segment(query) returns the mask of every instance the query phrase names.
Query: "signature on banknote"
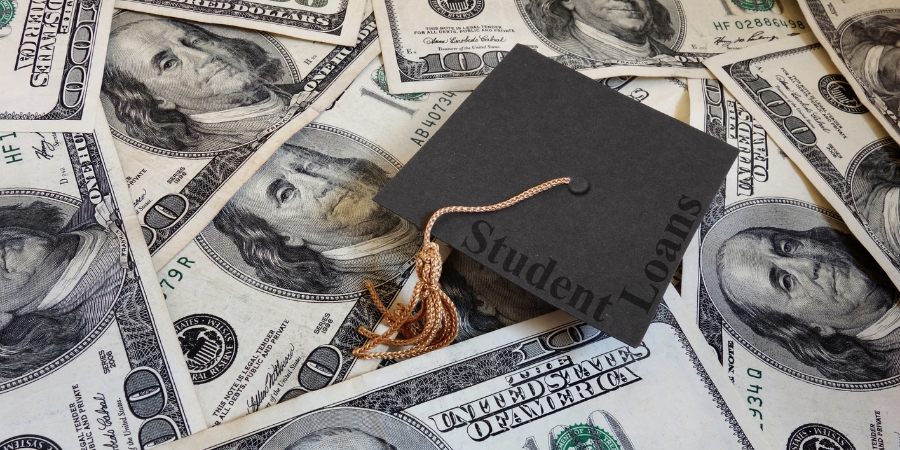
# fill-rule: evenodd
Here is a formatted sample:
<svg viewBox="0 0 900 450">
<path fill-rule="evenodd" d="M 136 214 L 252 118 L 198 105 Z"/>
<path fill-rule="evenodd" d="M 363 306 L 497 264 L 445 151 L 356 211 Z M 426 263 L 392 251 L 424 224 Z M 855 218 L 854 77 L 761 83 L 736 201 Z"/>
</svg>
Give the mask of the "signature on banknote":
<svg viewBox="0 0 900 450">
<path fill-rule="evenodd" d="M 732 39 L 727 39 L 726 36 L 718 36 L 713 40 L 714 44 L 728 50 L 739 49 L 745 47 L 747 43 L 754 42 L 758 43 L 769 42 L 779 39 L 779 37 L 775 35 L 768 35 L 763 31 L 758 31 L 745 38 L 743 37 L 739 37 Z M 734 45 L 736 44 L 742 44 L 740 45 Z"/>
</svg>

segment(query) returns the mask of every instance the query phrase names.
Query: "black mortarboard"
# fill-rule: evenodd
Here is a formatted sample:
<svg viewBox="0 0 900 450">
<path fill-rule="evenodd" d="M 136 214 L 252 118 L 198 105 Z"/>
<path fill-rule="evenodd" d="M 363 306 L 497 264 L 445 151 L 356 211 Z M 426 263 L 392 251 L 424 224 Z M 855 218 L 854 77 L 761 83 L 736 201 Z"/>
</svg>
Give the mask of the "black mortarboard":
<svg viewBox="0 0 900 450">
<path fill-rule="evenodd" d="M 556 187 L 502 211 L 474 214 L 448 214 L 436 222 L 433 235 L 555 306 L 629 344 L 638 346 L 698 224 L 737 154 L 736 149 L 614 91 L 523 46 L 517 45 L 374 200 L 415 224 L 423 225 L 434 211 L 445 206 L 482 206 L 502 201 L 543 182 L 560 177 L 577 177 L 569 187 Z"/>
</svg>

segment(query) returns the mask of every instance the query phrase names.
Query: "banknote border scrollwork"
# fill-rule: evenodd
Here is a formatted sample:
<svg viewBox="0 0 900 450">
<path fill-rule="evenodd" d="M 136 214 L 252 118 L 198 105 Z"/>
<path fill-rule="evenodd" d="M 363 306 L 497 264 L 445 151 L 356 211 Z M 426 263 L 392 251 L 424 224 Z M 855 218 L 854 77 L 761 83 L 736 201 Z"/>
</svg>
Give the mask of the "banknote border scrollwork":
<svg viewBox="0 0 900 450">
<path fill-rule="evenodd" d="M 837 31 L 833 26 L 824 7 L 819 0 L 802 0 L 809 8 L 812 15 L 812 19 L 818 23 L 821 31 L 827 38 L 830 44 L 834 45 L 838 36 Z M 836 50 L 840 55 L 840 48 L 834 47 Z"/>
<path fill-rule="evenodd" d="M 215 195 L 219 187 L 229 181 L 232 177 L 253 155 L 258 147 L 264 144 L 280 127 L 274 129 L 252 146 L 247 144 L 231 152 L 218 155 L 211 161 L 183 187 L 179 193 L 188 199 L 188 207 L 181 219 L 168 227 L 156 230 L 156 239 L 149 247 L 151 255 L 161 248 Z M 353 47 L 344 47 L 338 46 L 331 50 L 310 73 L 309 78 L 315 74 L 343 51 L 349 48 L 353 50 L 341 61 L 340 66 L 333 68 L 325 79 L 318 80 L 319 93 L 303 102 L 300 107 L 291 115 L 282 120 L 283 126 L 302 113 L 326 91 L 338 78 L 345 68 L 353 64 L 374 43 L 378 42 L 378 31 L 374 29 L 364 38 Z M 374 22 L 374 15 L 370 14 L 361 24 L 362 30 Z"/>
<path fill-rule="evenodd" d="M 94 57 L 101 56 L 94 52 L 98 37 L 97 28 L 101 22 L 97 19 L 104 7 L 104 1 L 108 2 L 113 0 L 78 0 L 78 6 L 73 9 L 73 18 L 85 10 L 93 10 L 94 20 L 87 20 L 73 24 L 90 30 L 93 39 L 88 48 L 92 57 L 82 63 L 76 64 L 72 61 L 72 53 L 77 47 L 73 45 L 76 35 L 74 28 L 69 34 L 69 38 L 66 42 L 67 48 L 63 68 L 61 72 L 63 79 L 74 66 L 85 66 L 84 73 L 83 87 L 80 100 L 76 106 L 72 107 L 63 106 L 63 97 L 66 92 L 67 86 L 64 82 L 60 84 L 56 102 L 52 108 L 45 112 L 39 113 L 25 113 L 6 111 L 0 111 L 0 120 L 35 120 L 39 121 L 58 120 L 82 120 L 86 102 L 98 100 L 87 98 L 87 92 L 94 81 L 91 80 L 92 62 L 102 65 L 102 61 L 94 61 Z M 78 51 L 85 51 L 85 48 L 78 47 Z"/>
<path fill-rule="evenodd" d="M 699 288 L 697 305 L 697 323 L 701 333 L 709 346 L 716 351 L 720 364 L 723 362 L 722 331 L 722 318 L 713 304 L 704 282 L 702 271 L 697 270 L 697 279 Z M 726 182 L 723 182 L 709 206 L 707 212 L 702 219 L 698 231 L 699 237 L 696 245 L 700 245 L 711 228 L 720 218 L 724 216 L 725 208 Z M 708 134 L 722 141 L 727 142 L 725 131 L 724 117 L 720 118 L 704 114 L 703 131 Z M 712 85 L 718 89 L 720 100 L 718 104 L 724 111 L 725 105 L 724 88 L 718 80 L 710 79 L 703 79 L 702 83 L 704 87 Z M 721 123 L 716 124 L 714 119 L 718 119 Z M 704 99 L 708 98 L 704 93 Z M 708 105 L 705 99 L 704 104 Z"/>
<path fill-rule="evenodd" d="M 549 329 L 520 338 L 514 342 L 459 360 L 447 363 L 428 372 L 399 379 L 391 385 L 373 389 L 358 395 L 351 399 L 324 406 L 320 409 L 332 407 L 352 407 L 376 410 L 395 415 L 407 408 L 503 375 L 515 371 L 520 370 L 516 350 L 523 341 L 545 338 L 582 321 L 572 320 Z M 235 450 L 258 447 L 266 439 L 298 417 L 298 415 L 263 430 L 252 432 L 235 438 L 214 448 L 218 450 Z M 610 337 L 604 333 L 563 350 L 570 351 Z M 527 365 L 534 366 L 559 354 L 555 352 L 549 352 L 540 358 L 529 361 Z M 451 369 L 451 380 L 448 381 L 434 372 Z M 659 313 L 652 322 L 658 322 Z M 249 442 L 260 443 L 253 445 Z"/>
<path fill-rule="evenodd" d="M 753 450 L 753 447 L 737 419 L 709 375 L 693 348 L 684 332 L 672 317 L 670 324 L 675 331 L 677 338 L 696 371 L 710 395 L 736 437 L 742 446 L 743 450 Z M 665 313 L 671 317 L 671 312 L 667 309 Z M 665 305 L 661 304 L 660 309 Z"/>
<path fill-rule="evenodd" d="M 413 416 L 401 411 L 392 414 L 397 418 L 406 423 L 428 437 L 440 450 L 453 450 L 440 436 L 433 432 L 429 427 L 425 425 L 419 420 Z"/>
<path fill-rule="evenodd" d="M 266 14 L 252 14 L 239 11 L 214 9 L 175 0 L 127 0 L 135 3 L 151 5 L 157 7 L 172 9 L 178 11 L 188 11 L 189 13 L 223 17 L 244 19 L 284 26 L 291 26 L 301 30 L 312 31 L 330 35 L 340 36 L 347 13 L 347 7 L 350 0 L 341 0 L 340 10 L 333 14 L 324 14 L 309 10 L 300 10 L 282 7 L 274 5 L 242 0 L 232 1 L 233 5 L 244 4 L 253 8 L 263 8 L 271 10 L 278 10 L 287 14 L 294 13 L 324 19 L 329 22 L 328 28 L 324 25 L 319 25 L 301 20 L 293 20 L 285 18 L 273 17 Z"/>
<path fill-rule="evenodd" d="M 158 333 L 154 323 L 161 319 L 171 327 L 171 319 L 167 314 L 160 318 L 151 310 L 145 282 L 135 270 L 135 256 L 130 242 L 126 242 L 129 275 L 125 278 L 116 303 L 111 310 L 120 334 L 123 348 L 127 356 L 131 369 L 145 367 L 154 370 L 164 383 L 166 397 L 175 401 L 166 403 L 158 415 L 166 416 L 177 428 L 181 436 L 186 436 L 192 433 L 184 414 L 181 395 L 177 392 L 170 363 L 162 347 Z M 106 170 L 105 157 L 116 158 L 115 152 L 105 154 L 101 152 L 95 135 L 85 135 L 89 144 L 86 148 L 91 155 L 91 159 L 101 163 L 100 167 L 94 167 L 99 179 L 101 171 L 107 183 L 112 183 Z M 116 222 L 119 229 L 126 230 L 121 214 L 116 214 Z M 122 210 L 122 205 L 112 196 L 116 212 Z M 78 155 L 70 155 L 73 165 L 78 161 Z M 156 277 L 152 277 L 151 286 L 156 286 Z M 132 295 L 122 295 L 127 290 L 133 291 Z M 131 203 L 125 203 L 124 208 L 132 208 Z M 139 240 L 137 245 L 144 245 Z M 67 136 L 67 144 L 71 139 Z"/>
</svg>

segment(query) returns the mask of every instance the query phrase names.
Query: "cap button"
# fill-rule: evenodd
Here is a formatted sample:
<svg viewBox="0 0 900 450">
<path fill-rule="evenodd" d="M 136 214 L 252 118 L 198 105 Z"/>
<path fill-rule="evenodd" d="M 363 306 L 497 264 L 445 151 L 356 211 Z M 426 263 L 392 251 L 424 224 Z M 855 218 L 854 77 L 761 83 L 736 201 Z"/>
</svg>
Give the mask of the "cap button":
<svg viewBox="0 0 900 450">
<path fill-rule="evenodd" d="M 568 187 L 571 192 L 576 195 L 580 195 L 584 194 L 589 191 L 590 187 L 590 183 L 583 178 L 578 177 L 574 177 L 569 180 Z"/>
</svg>

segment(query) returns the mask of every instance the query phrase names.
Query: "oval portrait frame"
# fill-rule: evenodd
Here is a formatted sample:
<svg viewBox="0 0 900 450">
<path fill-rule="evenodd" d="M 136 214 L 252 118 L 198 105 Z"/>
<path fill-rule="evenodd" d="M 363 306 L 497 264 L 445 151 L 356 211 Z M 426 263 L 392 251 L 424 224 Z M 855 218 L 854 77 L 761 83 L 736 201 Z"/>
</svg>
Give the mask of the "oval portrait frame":
<svg viewBox="0 0 900 450">
<path fill-rule="evenodd" d="M 301 80 L 300 73 L 295 62 L 288 51 L 276 37 L 268 33 L 263 32 L 211 24 L 185 21 L 193 25 L 225 37 L 249 40 L 261 46 L 269 56 L 279 58 L 284 65 L 285 72 L 280 81 L 285 84 L 298 84 Z M 242 144 L 223 147 L 215 150 L 194 151 L 172 150 L 150 145 L 132 137 L 125 131 L 124 125 L 113 112 L 112 104 L 105 93 L 101 91 L 100 97 L 105 111 L 110 130 L 114 138 L 142 151 L 170 158 L 195 159 L 208 159 L 237 148 L 251 144 L 255 140 L 249 140 Z M 140 21 L 145 17 L 178 21 L 180 19 L 154 16 L 134 11 L 118 10 L 114 13 L 112 29 L 129 23 Z M 286 116 L 295 113 L 287 111 L 283 114 Z M 117 22 L 126 21 L 125 24 L 117 24 Z"/>
<path fill-rule="evenodd" d="M 900 264 L 900 254 L 896 253 L 885 244 L 872 228 L 868 220 L 864 219 L 860 213 L 863 210 L 857 200 L 860 195 L 869 193 L 873 190 L 873 186 L 864 179 L 859 169 L 863 162 L 889 146 L 898 146 L 889 136 L 870 143 L 857 152 L 846 169 L 846 176 L 850 189 L 850 194 L 852 204 L 859 218 L 859 222 L 871 239 L 891 261 L 895 265 Z"/>
<path fill-rule="evenodd" d="M 259 450 L 281 450 L 287 448 L 299 439 L 317 431 L 330 428 L 340 428 L 357 430 L 382 439 L 399 450 L 451 450 L 451 447 L 427 427 L 414 418 L 405 414 L 390 414 L 376 410 L 351 407 L 335 407 L 311 412 L 300 416 L 280 430 L 264 443 Z"/>
<path fill-rule="evenodd" d="M 719 286 L 719 277 L 715 268 L 716 255 L 722 243 L 742 230 L 757 227 L 772 227 L 802 232 L 817 227 L 828 226 L 848 234 L 851 234 L 838 214 L 810 203 L 792 199 L 767 198 L 740 202 L 727 208 L 722 218 L 717 221 L 706 234 L 700 249 L 700 271 L 704 285 L 713 305 L 721 317 L 723 327 L 739 344 L 756 357 L 782 373 L 809 383 L 835 389 L 860 391 L 884 389 L 900 384 L 900 375 L 885 379 L 866 382 L 850 382 L 828 379 L 814 368 L 803 363 L 778 344 L 755 333 L 737 317 L 725 303 L 724 296 Z"/>
<path fill-rule="evenodd" d="M 195 241 L 203 252 L 218 266 L 242 283 L 269 294 L 295 300 L 319 302 L 338 302 L 355 301 L 364 295 L 368 295 L 367 291 L 363 289 L 342 293 L 318 293 L 302 292 L 285 289 L 260 280 L 251 266 L 244 261 L 233 242 L 210 223 L 197 237 Z M 348 157 L 346 156 L 366 157 L 393 176 L 403 166 L 399 160 L 376 144 L 352 132 L 334 126 L 312 123 L 302 129 L 285 143 L 302 145 L 310 141 L 341 146 L 341 155 L 329 154 L 329 156 Z M 413 252 L 398 271 L 389 279 L 373 284 L 377 287 L 387 284 L 395 284 L 415 267 L 415 256 Z M 318 151 L 316 147 L 310 145 L 306 147 Z"/>
<path fill-rule="evenodd" d="M 98 323 L 76 344 L 55 358 L 50 362 L 38 368 L 31 370 L 23 375 L 0 383 L 0 393 L 31 383 L 61 368 L 77 357 L 105 332 L 115 317 L 114 310 L 117 302 L 112 302 Z M 29 204 L 35 201 L 45 201 L 62 208 L 67 221 L 75 214 L 82 203 L 81 199 L 57 192 L 34 189 L 2 189 L 0 193 L 0 207 L 17 203 L 24 203 Z"/>
<path fill-rule="evenodd" d="M 852 75 L 855 80 L 864 88 L 862 92 L 876 108 L 879 114 L 884 114 L 890 111 L 884 107 L 885 98 L 882 95 L 875 92 L 865 81 L 862 75 L 858 73 L 858 70 L 850 65 L 846 56 L 849 52 L 848 43 L 848 38 L 850 27 L 862 20 L 878 15 L 886 16 L 890 18 L 900 20 L 900 8 L 885 8 L 876 10 L 866 11 L 847 18 L 840 23 L 836 32 L 837 38 L 830 38 L 832 42 L 836 42 L 837 51 L 845 66 Z M 881 101 L 881 105 L 876 99 Z M 859 96 L 859 92 L 855 93 Z"/>
</svg>

